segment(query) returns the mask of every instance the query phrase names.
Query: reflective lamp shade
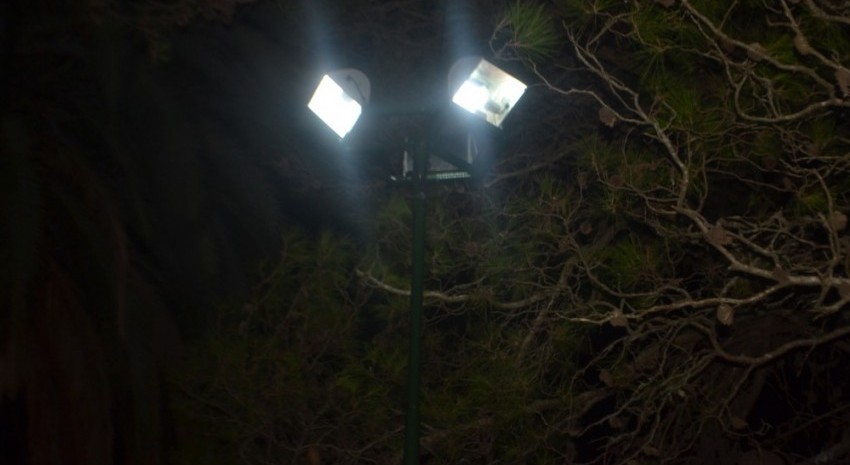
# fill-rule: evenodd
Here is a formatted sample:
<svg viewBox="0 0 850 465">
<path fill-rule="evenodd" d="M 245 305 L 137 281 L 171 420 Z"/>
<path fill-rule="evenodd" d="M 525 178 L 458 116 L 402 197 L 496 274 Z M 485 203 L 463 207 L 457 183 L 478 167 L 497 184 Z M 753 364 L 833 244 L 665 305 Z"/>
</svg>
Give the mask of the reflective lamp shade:
<svg viewBox="0 0 850 465">
<path fill-rule="evenodd" d="M 484 117 L 486 121 L 498 128 L 523 94 L 527 86 L 520 81 L 483 59 L 475 57 L 458 60 L 450 71 L 450 78 L 454 93 L 452 100 L 457 105 L 474 114 Z"/>
<path fill-rule="evenodd" d="M 361 115 L 363 106 L 368 102 L 369 92 L 369 81 L 362 72 L 352 69 L 347 69 L 329 73 L 323 76 L 307 107 L 312 111 L 341 138 L 345 137 L 351 130 Z"/>
</svg>

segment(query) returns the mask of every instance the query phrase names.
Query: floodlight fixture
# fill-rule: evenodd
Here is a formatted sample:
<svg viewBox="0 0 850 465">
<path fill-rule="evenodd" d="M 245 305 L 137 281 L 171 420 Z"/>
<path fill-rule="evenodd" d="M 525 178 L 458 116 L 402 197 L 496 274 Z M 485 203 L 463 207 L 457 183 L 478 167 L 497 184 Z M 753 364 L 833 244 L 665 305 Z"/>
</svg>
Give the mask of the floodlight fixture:
<svg viewBox="0 0 850 465">
<path fill-rule="evenodd" d="M 322 78 L 308 105 L 309 109 L 313 112 L 342 139 L 350 132 L 361 115 L 363 107 L 368 101 L 370 90 L 369 80 L 361 71 L 353 69 L 345 69 L 325 74 Z"/>
<path fill-rule="evenodd" d="M 478 115 L 494 126 L 499 127 L 521 97 L 527 87 L 524 83 L 487 61 L 478 57 L 467 57 L 459 60 L 454 64 L 450 72 L 450 90 L 454 92 L 452 100 L 457 105 L 471 113 Z"/>
<path fill-rule="evenodd" d="M 418 465 L 420 444 L 421 350 L 422 337 L 425 254 L 425 186 L 426 182 L 459 180 L 472 177 L 474 160 L 478 157 L 479 148 L 473 132 L 465 133 L 465 142 L 454 138 L 457 133 L 441 134 L 443 140 L 413 143 L 405 139 L 402 179 L 412 185 L 413 244 L 411 263 L 410 317 L 410 343 L 408 364 L 407 407 L 405 422 L 404 465 Z M 456 61 L 449 73 L 450 94 L 454 103 L 469 112 L 482 117 L 489 123 L 498 128 L 522 96 L 527 86 L 517 79 L 480 57 L 469 57 Z M 369 100 L 370 86 L 367 76 L 356 69 L 344 69 L 323 75 L 307 106 L 314 113 L 342 139 L 353 129 Z"/>
</svg>

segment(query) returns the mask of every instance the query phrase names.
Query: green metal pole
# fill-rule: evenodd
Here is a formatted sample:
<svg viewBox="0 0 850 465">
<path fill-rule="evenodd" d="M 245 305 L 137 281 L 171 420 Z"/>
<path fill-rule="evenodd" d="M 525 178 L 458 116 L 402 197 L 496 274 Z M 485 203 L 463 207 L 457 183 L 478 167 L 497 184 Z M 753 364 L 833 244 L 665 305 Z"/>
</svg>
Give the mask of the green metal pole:
<svg viewBox="0 0 850 465">
<path fill-rule="evenodd" d="M 425 222 L 425 174 L 427 159 L 425 150 L 416 150 L 413 154 L 413 181 L 414 191 L 412 201 L 413 227 L 412 262 L 412 275 L 410 301 L 410 326 L 408 372 L 407 405 L 405 428 L 404 459 L 404 465 L 418 465 L 420 458 L 420 390 L 422 321 L 424 266 Z"/>
</svg>

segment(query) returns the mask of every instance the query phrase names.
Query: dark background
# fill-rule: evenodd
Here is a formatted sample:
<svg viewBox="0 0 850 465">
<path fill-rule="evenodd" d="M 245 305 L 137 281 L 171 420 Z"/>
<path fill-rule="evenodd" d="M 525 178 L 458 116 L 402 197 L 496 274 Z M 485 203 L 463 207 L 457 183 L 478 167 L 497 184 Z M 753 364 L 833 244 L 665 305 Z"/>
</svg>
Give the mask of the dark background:
<svg viewBox="0 0 850 465">
<path fill-rule="evenodd" d="M 275 259 L 282 230 L 295 226 L 312 233 L 328 228 L 367 241 L 373 233 L 374 202 L 391 189 L 386 180 L 401 167 L 395 147 L 408 134 L 423 134 L 428 114 L 443 109 L 433 102 L 446 101 L 446 71 L 456 57 L 483 52 L 497 7 L 487 2 L 414 2 L 258 1 L 242 5 L 235 2 L 69 2 L 13 0 L 2 5 L 2 78 L 0 182 L 2 209 L 0 308 L 0 462 L 7 464 L 88 463 L 161 463 L 174 435 L 164 380 L 177 368 L 185 343 L 204 334 L 219 303 L 243 300 L 257 281 L 261 263 Z M 372 78 L 372 103 L 378 116 L 366 118 L 352 144 L 366 149 L 344 150 L 304 105 L 323 71 L 356 66 Z"/>
</svg>

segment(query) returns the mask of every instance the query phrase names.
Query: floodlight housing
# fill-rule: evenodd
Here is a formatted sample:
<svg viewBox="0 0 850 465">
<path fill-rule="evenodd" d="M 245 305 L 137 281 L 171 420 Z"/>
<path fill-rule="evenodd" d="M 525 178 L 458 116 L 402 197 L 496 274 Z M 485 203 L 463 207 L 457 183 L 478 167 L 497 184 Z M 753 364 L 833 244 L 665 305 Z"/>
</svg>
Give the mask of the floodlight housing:
<svg viewBox="0 0 850 465">
<path fill-rule="evenodd" d="M 473 164 L 477 158 L 479 153 L 477 141 L 471 133 L 463 134 L 463 140 L 456 139 L 441 147 L 439 153 L 430 155 L 427 161 L 426 179 L 430 181 L 444 181 L 469 178 L 473 177 Z M 414 174 L 414 158 L 408 151 L 404 151 L 401 179 L 408 179 Z"/>
<path fill-rule="evenodd" d="M 453 94 L 452 101 L 463 109 L 482 117 L 493 126 L 500 127 L 504 120 L 522 96 L 527 86 L 519 80 L 487 61 L 479 57 L 467 57 L 459 60 L 455 63 L 450 71 L 450 90 Z"/>
<path fill-rule="evenodd" d="M 344 69 L 325 74 L 322 78 L 317 88 L 308 104 L 308 108 L 312 111 L 341 138 L 345 137 L 352 129 L 361 115 L 363 107 L 368 103 L 370 89 L 369 80 L 361 71 L 353 69 Z"/>
</svg>

